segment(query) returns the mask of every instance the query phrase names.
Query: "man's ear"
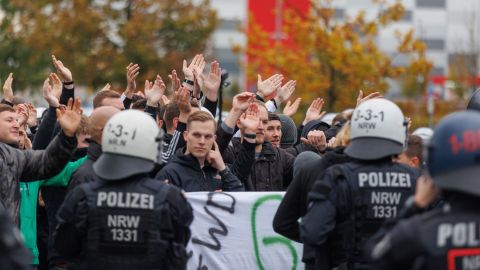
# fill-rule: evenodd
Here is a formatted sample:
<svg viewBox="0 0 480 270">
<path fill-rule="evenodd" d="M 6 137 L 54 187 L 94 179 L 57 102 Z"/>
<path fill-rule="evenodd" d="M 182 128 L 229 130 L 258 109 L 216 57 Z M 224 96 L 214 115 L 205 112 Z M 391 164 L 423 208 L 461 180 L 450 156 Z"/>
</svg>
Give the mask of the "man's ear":
<svg viewBox="0 0 480 270">
<path fill-rule="evenodd" d="M 175 130 L 178 124 L 179 120 L 179 118 L 178 117 L 174 117 L 172 120 L 173 127 Z"/>
<path fill-rule="evenodd" d="M 187 142 L 188 132 L 188 130 L 185 130 L 183 133 L 183 137 L 185 141 L 186 142 Z"/>
<path fill-rule="evenodd" d="M 417 157 L 415 156 L 411 158 L 410 161 L 411 166 L 415 168 L 420 168 L 420 159 Z"/>
</svg>

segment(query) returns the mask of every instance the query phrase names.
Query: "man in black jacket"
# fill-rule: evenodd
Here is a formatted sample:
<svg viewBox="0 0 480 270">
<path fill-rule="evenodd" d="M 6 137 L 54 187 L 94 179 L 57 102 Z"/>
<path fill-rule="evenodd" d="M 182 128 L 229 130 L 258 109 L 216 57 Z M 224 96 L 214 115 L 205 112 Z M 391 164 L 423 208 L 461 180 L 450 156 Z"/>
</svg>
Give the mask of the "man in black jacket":
<svg viewBox="0 0 480 270">
<path fill-rule="evenodd" d="M 223 154 L 227 163 L 233 163 L 241 151 L 241 141 L 250 137 L 256 140 L 255 152 L 249 160 L 253 164 L 248 178 L 246 181 L 246 190 L 253 191 L 281 191 L 286 189 L 291 181 L 293 176 L 293 169 L 294 157 L 281 148 L 275 147 L 269 142 L 265 140 L 265 128 L 268 123 L 268 114 L 267 109 L 263 103 L 259 101 L 254 101 L 258 108 L 258 115 L 260 119 L 255 135 L 247 134 L 245 128 L 239 119 L 237 122 L 241 132 L 241 139 L 233 138 L 232 143 Z"/>
<path fill-rule="evenodd" d="M 187 129 L 183 135 L 186 142 L 186 148 L 181 152 L 174 156 L 170 162 L 157 174 L 156 179 L 165 180 L 172 184 L 181 188 L 188 192 L 195 191 L 214 191 L 218 190 L 229 191 L 240 191 L 244 190 L 242 184 L 224 163 L 218 147 L 215 141 L 216 137 L 215 133 L 216 129 L 216 123 L 209 113 L 199 111 L 190 115 L 187 121 Z"/>
<path fill-rule="evenodd" d="M 69 190 L 71 190 L 80 184 L 94 180 L 93 164 L 98 158 L 102 153 L 101 143 L 102 139 L 102 132 L 107 121 L 114 115 L 121 111 L 116 108 L 111 106 L 101 106 L 93 111 L 89 119 L 88 128 L 89 132 L 91 136 L 91 140 L 89 146 L 87 150 L 87 159 L 72 175 L 69 186 Z"/>
</svg>

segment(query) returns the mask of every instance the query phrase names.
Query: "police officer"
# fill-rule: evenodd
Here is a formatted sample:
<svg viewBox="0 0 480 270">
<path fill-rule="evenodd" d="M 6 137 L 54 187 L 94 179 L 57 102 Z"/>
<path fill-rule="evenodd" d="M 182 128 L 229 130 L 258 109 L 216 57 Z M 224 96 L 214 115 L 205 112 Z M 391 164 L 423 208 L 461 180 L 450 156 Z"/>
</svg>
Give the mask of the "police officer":
<svg viewBox="0 0 480 270">
<path fill-rule="evenodd" d="M 399 107 L 392 102 L 385 99 L 378 98 L 363 102 L 355 109 L 351 122 L 351 141 L 344 152 L 357 161 L 332 166 L 327 169 L 322 177 L 318 179 L 309 195 L 309 208 L 300 225 L 300 232 L 303 242 L 316 247 L 316 269 L 329 269 L 337 266 L 343 269 L 369 269 L 369 265 L 363 255 L 363 247 L 367 239 L 378 230 L 385 219 L 395 217 L 405 200 L 413 193 L 418 175 L 417 171 L 405 165 L 392 162 L 392 157 L 402 152 L 405 146 L 407 130 L 407 123 Z"/>
<path fill-rule="evenodd" d="M 108 121 L 103 131 L 102 143 L 103 153 L 93 166 L 94 173 L 98 176 L 98 180 L 80 185 L 69 193 L 57 215 L 59 222 L 56 232 L 55 243 L 57 250 L 64 256 L 72 259 L 72 269 L 185 269 L 187 258 L 185 249 L 190 237 L 189 227 L 193 218 L 191 207 L 180 190 L 174 186 L 149 178 L 148 174 L 154 167 L 158 152 L 158 148 L 162 135 L 154 120 L 145 113 L 133 109 L 116 114 Z"/>
<path fill-rule="evenodd" d="M 427 168 L 436 186 L 440 187 L 445 202 L 443 206 L 426 213 L 414 215 L 427 205 L 429 200 L 418 200 L 417 195 L 407 202 L 403 217 L 410 217 L 399 222 L 373 238 L 376 243 L 369 252 L 380 269 L 433 269 L 437 270 L 472 269 L 480 269 L 480 183 L 478 178 L 480 171 L 480 113 L 471 111 L 453 113 L 442 120 L 436 128 L 428 148 Z"/>
</svg>

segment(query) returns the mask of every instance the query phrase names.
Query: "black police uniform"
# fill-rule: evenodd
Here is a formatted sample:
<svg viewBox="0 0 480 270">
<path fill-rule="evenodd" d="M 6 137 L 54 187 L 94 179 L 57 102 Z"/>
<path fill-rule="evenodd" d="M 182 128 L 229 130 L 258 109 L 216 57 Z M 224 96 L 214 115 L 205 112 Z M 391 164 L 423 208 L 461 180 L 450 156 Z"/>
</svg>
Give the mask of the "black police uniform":
<svg viewBox="0 0 480 270">
<path fill-rule="evenodd" d="M 303 219 L 300 227 L 302 240 L 306 243 L 319 248 L 326 243 L 328 252 L 327 257 L 331 267 L 341 266 L 350 269 L 370 268 L 363 254 L 363 247 L 367 239 L 375 233 L 381 226 L 382 222 L 386 219 L 395 217 L 408 197 L 413 194 L 419 172 L 412 168 L 405 165 L 392 162 L 390 157 L 382 159 L 373 161 L 360 161 L 337 165 L 330 167 L 322 178 L 317 180 L 312 191 L 309 195 L 309 210 Z M 324 262 L 320 262 L 321 258 L 325 258 L 326 254 L 317 254 L 317 269 L 324 268 Z"/>
<path fill-rule="evenodd" d="M 192 209 L 182 193 L 178 188 L 150 178 L 146 175 L 137 176 L 117 181 L 107 181 L 99 180 L 83 184 L 79 186 L 69 193 L 57 216 L 59 223 L 56 233 L 55 240 L 56 247 L 61 254 L 69 258 L 73 258 L 72 269 L 185 269 L 187 258 L 185 249 L 190 237 L 189 226 L 193 220 Z"/>
<path fill-rule="evenodd" d="M 368 254 L 374 258 L 376 269 L 414 269 L 437 270 L 480 269 L 480 208 L 480 198 L 464 194 L 449 192 L 446 197 L 448 202 L 439 208 L 413 217 L 389 224 L 371 239 L 372 244 Z M 412 203 L 408 208 L 412 209 L 400 218 L 407 218 L 419 211 Z"/>
<path fill-rule="evenodd" d="M 5 270 L 16 270 L 33 269 L 30 264 L 32 260 L 31 252 L 24 247 L 20 232 L 16 226 L 12 223 L 11 219 L 6 210 L 2 202 L 0 202 L 0 269 Z"/>
</svg>

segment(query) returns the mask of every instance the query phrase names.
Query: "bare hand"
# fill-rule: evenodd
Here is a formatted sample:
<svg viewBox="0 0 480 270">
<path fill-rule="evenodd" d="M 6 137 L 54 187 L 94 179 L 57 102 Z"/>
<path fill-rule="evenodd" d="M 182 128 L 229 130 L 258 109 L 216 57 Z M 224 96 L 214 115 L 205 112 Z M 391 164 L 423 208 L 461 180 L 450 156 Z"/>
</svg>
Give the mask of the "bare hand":
<svg viewBox="0 0 480 270">
<path fill-rule="evenodd" d="M 277 103 L 278 104 L 282 103 L 286 100 L 288 100 L 295 90 L 296 85 L 296 81 L 292 80 L 290 80 L 277 90 L 277 94 L 276 95 L 275 100 Z"/>
<path fill-rule="evenodd" d="M 16 106 L 17 120 L 20 127 L 22 127 L 26 124 L 29 117 L 29 112 L 27 107 L 26 104 L 20 104 Z"/>
<path fill-rule="evenodd" d="M 219 150 L 218 144 L 214 141 L 214 150 L 210 150 L 208 154 L 207 155 L 206 159 L 210 165 L 212 167 L 218 170 L 218 171 L 222 171 L 226 168 L 222 157 Z"/>
<path fill-rule="evenodd" d="M 197 74 L 202 74 L 205 66 L 205 62 L 204 58 L 202 54 L 197 54 L 193 59 L 191 63 L 187 67 L 187 61 L 183 59 L 183 68 L 182 68 L 185 78 L 193 81 L 194 77 L 193 76 L 193 71 L 196 70 Z"/>
<path fill-rule="evenodd" d="M 62 92 L 62 88 L 60 80 L 56 74 L 55 73 L 51 73 L 48 78 L 44 81 L 43 88 L 43 94 L 44 98 L 51 107 L 55 107 L 55 108 L 59 107 L 59 100 Z M 51 83 L 52 85 L 49 84 Z"/>
<path fill-rule="evenodd" d="M 62 61 L 56 59 L 55 55 L 52 55 L 52 61 L 59 75 L 63 82 L 69 82 L 73 81 L 73 79 L 71 71 L 66 67 L 64 65 L 62 62 Z"/>
<path fill-rule="evenodd" d="M 357 107 L 362 103 L 368 100 L 376 98 L 380 98 L 383 96 L 379 93 L 381 92 L 374 92 L 370 94 L 365 97 L 363 96 L 363 92 L 361 89 L 357 98 Z"/>
<path fill-rule="evenodd" d="M 32 103 L 27 103 L 26 105 L 28 110 L 29 116 L 28 121 L 27 119 L 27 124 L 29 127 L 33 127 L 37 125 L 37 111 L 35 107 Z"/>
<path fill-rule="evenodd" d="M 76 96 L 75 103 L 71 97 L 67 103 L 67 107 L 61 107 L 56 109 L 57 119 L 65 135 L 69 137 L 73 137 L 81 122 L 82 111 L 80 98 Z"/>
<path fill-rule="evenodd" d="M 436 186 L 430 178 L 426 176 L 421 176 L 417 181 L 415 195 L 414 194 L 415 204 L 420 208 L 425 208 L 437 198 L 440 193 L 440 189 Z"/>
<path fill-rule="evenodd" d="M 327 146 L 326 137 L 323 131 L 317 130 L 308 131 L 307 138 L 301 138 L 301 141 L 306 144 L 308 144 L 312 146 L 321 151 L 325 150 L 326 146 Z"/>
<path fill-rule="evenodd" d="M 4 99 L 9 102 L 13 102 L 14 95 L 13 92 L 12 83 L 13 85 L 13 73 L 9 73 L 9 74 L 3 85 Z"/>
<path fill-rule="evenodd" d="M 305 125 L 311 121 L 320 119 L 325 113 L 326 112 L 322 112 L 322 108 L 324 104 L 324 100 L 321 98 L 316 98 L 311 104 L 306 113 L 305 120 L 304 118 L 303 125 Z"/>
<path fill-rule="evenodd" d="M 139 74 L 139 70 L 140 68 L 138 64 L 128 63 L 130 64 L 126 67 L 127 73 L 126 71 L 127 85 L 125 92 L 124 93 L 127 98 L 131 99 L 136 89 L 136 79 Z"/>
<path fill-rule="evenodd" d="M 283 75 L 279 74 L 275 74 L 273 75 L 269 78 L 263 81 L 260 74 L 258 74 L 257 89 L 257 94 L 265 100 L 269 100 L 276 96 L 275 90 L 282 86 L 281 85 L 283 79 Z"/>
<path fill-rule="evenodd" d="M 260 121 L 260 119 L 258 115 L 259 110 L 257 105 L 255 104 L 251 104 L 248 108 L 246 112 L 239 118 L 240 125 L 244 128 L 244 132 L 247 133 L 251 134 L 255 134 L 258 128 Z"/>
<path fill-rule="evenodd" d="M 211 101 L 216 101 L 217 99 L 219 89 L 221 81 L 221 69 L 220 65 L 217 61 L 213 61 L 210 66 L 210 70 L 208 75 L 209 76 L 205 78 L 203 74 L 199 75 L 201 76 L 204 84 L 204 89 L 206 90 L 206 94 L 207 98 Z"/>
<path fill-rule="evenodd" d="M 153 107 L 157 107 L 165 91 L 166 87 L 160 75 L 157 75 L 154 83 L 150 83 L 147 79 L 145 82 L 145 94 L 147 101 L 147 105 Z"/>
<path fill-rule="evenodd" d="M 176 70 L 172 70 L 172 71 L 171 75 L 168 75 L 169 78 L 171 82 L 172 87 L 171 92 L 174 93 L 178 91 L 181 85 L 180 80 L 177 75 Z"/>
<path fill-rule="evenodd" d="M 181 87 L 177 96 L 177 104 L 181 114 L 190 114 L 191 110 L 190 97 L 189 90 L 185 87 Z"/>
<path fill-rule="evenodd" d="M 287 103 L 284 108 L 282 113 L 290 117 L 294 115 L 297 111 L 299 107 L 301 100 L 301 98 L 297 98 L 292 104 L 291 101 L 287 101 Z"/>
<path fill-rule="evenodd" d="M 234 96 L 232 102 L 232 110 L 234 111 L 241 112 L 243 113 L 249 106 L 253 101 L 256 95 L 250 92 L 243 92 Z"/>
</svg>

